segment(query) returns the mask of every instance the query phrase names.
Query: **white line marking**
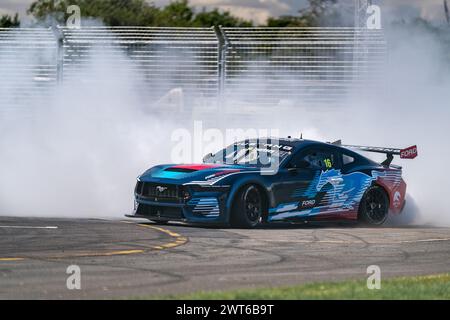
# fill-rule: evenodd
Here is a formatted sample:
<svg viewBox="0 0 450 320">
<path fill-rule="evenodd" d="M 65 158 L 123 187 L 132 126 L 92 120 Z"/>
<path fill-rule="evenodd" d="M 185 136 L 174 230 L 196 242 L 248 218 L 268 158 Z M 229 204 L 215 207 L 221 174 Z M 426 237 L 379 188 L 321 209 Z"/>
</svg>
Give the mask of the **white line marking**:
<svg viewBox="0 0 450 320">
<path fill-rule="evenodd" d="M 410 240 L 400 241 L 403 243 L 410 243 L 425 242 L 429 242 L 446 241 L 450 241 L 450 238 L 433 238 L 431 239 L 426 239 Z"/>
<path fill-rule="evenodd" d="M 0 228 L 5 228 L 22 229 L 58 229 L 58 227 L 56 226 L 1 226 L 0 224 Z"/>
<path fill-rule="evenodd" d="M 296 243 L 317 244 L 317 243 L 340 244 L 361 244 L 361 241 L 356 241 L 334 240 L 292 240 L 270 239 L 252 239 L 255 240 L 269 242 L 277 242 Z M 367 242 L 372 245 L 375 244 L 386 245 L 393 244 L 416 243 L 436 242 L 445 241 L 450 241 L 450 238 L 433 238 L 429 239 L 406 240 L 386 242 Z"/>
</svg>

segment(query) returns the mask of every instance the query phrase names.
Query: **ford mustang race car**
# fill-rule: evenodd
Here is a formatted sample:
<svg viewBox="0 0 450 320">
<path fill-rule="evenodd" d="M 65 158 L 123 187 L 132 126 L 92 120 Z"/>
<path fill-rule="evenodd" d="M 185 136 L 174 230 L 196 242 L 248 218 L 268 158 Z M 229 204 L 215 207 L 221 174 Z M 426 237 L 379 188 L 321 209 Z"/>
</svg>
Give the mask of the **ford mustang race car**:
<svg viewBox="0 0 450 320">
<path fill-rule="evenodd" d="M 405 149 L 400 149 L 342 145 L 340 141 L 329 143 L 300 139 L 289 138 L 277 140 L 273 144 L 273 138 L 249 140 L 236 143 L 217 153 L 205 156 L 202 164 L 176 165 L 172 164 L 155 166 L 138 177 L 135 189 L 135 211 L 127 217 L 146 218 L 159 223 L 165 223 L 169 221 L 184 221 L 194 223 L 226 225 L 247 228 L 252 228 L 262 223 L 281 222 L 334 221 L 346 221 L 353 220 L 372 225 L 382 225 L 386 220 L 389 212 L 399 215 L 405 204 L 406 185 L 402 177 L 402 168 L 391 163 L 395 154 L 405 159 L 411 159 L 417 157 L 417 147 L 413 146 Z M 386 160 L 379 164 L 355 151 L 386 153 Z"/>
</svg>

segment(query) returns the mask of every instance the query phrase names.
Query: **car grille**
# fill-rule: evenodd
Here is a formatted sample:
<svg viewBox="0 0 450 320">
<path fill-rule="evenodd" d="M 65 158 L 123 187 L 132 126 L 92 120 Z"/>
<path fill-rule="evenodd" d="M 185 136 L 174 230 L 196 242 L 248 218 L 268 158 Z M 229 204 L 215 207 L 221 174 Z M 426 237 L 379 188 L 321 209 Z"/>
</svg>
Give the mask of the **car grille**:
<svg viewBox="0 0 450 320">
<path fill-rule="evenodd" d="M 173 207 L 166 207 L 149 205 L 143 204 L 139 204 L 136 211 L 136 215 L 143 216 L 150 218 L 158 218 L 167 219 L 182 220 L 184 217 L 181 208 Z"/>
<path fill-rule="evenodd" d="M 182 198 L 181 196 L 180 187 L 176 185 L 164 184 L 148 182 L 143 182 L 139 181 L 136 186 L 135 192 L 138 195 L 145 198 L 150 198 L 148 199 L 154 201 L 171 202 L 181 202 Z"/>
</svg>

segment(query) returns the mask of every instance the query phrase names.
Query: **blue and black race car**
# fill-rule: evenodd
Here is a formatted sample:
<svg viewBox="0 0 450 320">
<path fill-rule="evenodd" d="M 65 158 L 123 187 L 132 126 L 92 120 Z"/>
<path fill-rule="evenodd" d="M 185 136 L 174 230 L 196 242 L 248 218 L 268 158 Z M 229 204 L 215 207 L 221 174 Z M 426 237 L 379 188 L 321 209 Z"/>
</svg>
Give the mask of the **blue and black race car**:
<svg viewBox="0 0 450 320">
<path fill-rule="evenodd" d="M 194 223 L 224 225 L 248 228 L 253 228 L 262 223 L 320 221 L 331 220 L 335 221 L 350 220 L 359 221 L 372 225 L 380 225 L 384 223 L 389 213 L 400 214 L 405 204 L 406 185 L 402 178 L 402 168 L 391 164 L 394 155 L 398 155 L 402 158 L 415 158 L 417 154 L 417 146 L 401 149 L 354 146 L 343 146 L 340 141 L 329 143 L 300 139 L 269 139 L 242 140 L 215 154 L 206 155 L 202 164 L 176 165 L 172 164 L 155 166 L 139 176 L 135 189 L 135 211 L 127 217 L 146 218 L 159 223 L 165 223 L 169 221 L 182 221 Z M 355 150 L 384 153 L 388 156 L 382 163 L 378 163 L 354 151 Z"/>
</svg>

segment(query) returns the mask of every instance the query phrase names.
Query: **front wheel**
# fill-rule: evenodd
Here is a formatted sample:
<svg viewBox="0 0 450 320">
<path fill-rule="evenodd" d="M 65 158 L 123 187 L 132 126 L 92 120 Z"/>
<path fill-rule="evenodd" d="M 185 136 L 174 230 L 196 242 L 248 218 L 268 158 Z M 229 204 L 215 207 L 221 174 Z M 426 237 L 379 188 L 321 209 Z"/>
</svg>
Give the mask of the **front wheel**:
<svg viewBox="0 0 450 320">
<path fill-rule="evenodd" d="M 231 214 L 231 222 L 232 226 L 246 228 L 253 228 L 262 222 L 262 217 L 263 205 L 262 196 L 260 191 L 255 185 L 250 185 L 243 188 L 238 192 Z"/>
<path fill-rule="evenodd" d="M 389 206 L 389 201 L 388 196 L 384 190 L 384 189 L 378 186 L 372 186 L 367 190 L 362 199 L 360 204 L 359 211 L 359 220 L 369 225 L 375 226 L 379 226 L 383 224 L 386 220 L 388 216 Z"/>
</svg>

